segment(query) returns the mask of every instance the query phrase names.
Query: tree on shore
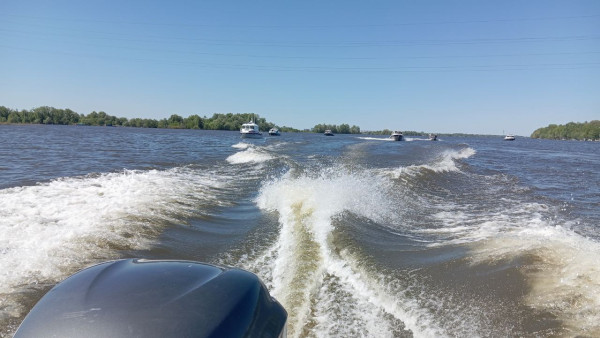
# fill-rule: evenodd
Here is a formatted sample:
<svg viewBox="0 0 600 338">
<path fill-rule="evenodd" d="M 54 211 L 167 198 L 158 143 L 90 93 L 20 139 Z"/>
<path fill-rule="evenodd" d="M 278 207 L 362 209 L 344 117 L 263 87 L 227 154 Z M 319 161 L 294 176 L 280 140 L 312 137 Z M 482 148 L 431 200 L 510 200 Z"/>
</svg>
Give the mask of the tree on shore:
<svg viewBox="0 0 600 338">
<path fill-rule="evenodd" d="M 355 125 L 351 127 L 347 124 L 336 125 L 326 124 L 318 124 L 313 127 L 311 131 L 315 133 L 324 133 L 326 129 L 327 130 L 331 130 L 333 133 L 338 134 L 361 134 L 360 127 L 356 126 Z"/>
<path fill-rule="evenodd" d="M 201 117 L 195 114 L 185 118 L 177 114 L 172 114 L 168 119 L 164 118 L 160 120 L 135 118 L 129 119 L 123 117 L 119 118 L 108 114 L 102 111 L 98 112 L 94 111 L 86 115 L 77 113 L 69 109 L 59 109 L 47 106 L 38 107 L 31 110 L 14 110 L 0 105 L 0 123 L 17 124 L 38 124 L 71 125 L 77 124 L 95 126 L 117 126 L 147 128 L 199 129 L 214 130 L 226 130 L 235 131 L 239 130 L 242 124 L 252 120 L 259 124 L 261 131 L 266 131 L 277 126 L 256 114 L 245 113 L 241 114 L 222 114 L 216 113 L 211 117 Z M 300 130 L 289 127 L 277 127 L 284 132 L 300 132 Z"/>
<path fill-rule="evenodd" d="M 562 125 L 551 124 L 546 127 L 540 128 L 536 130 L 531 134 L 531 138 L 553 139 L 576 140 L 600 140 L 600 120 L 593 120 L 593 121 L 581 123 L 572 122 Z"/>
</svg>

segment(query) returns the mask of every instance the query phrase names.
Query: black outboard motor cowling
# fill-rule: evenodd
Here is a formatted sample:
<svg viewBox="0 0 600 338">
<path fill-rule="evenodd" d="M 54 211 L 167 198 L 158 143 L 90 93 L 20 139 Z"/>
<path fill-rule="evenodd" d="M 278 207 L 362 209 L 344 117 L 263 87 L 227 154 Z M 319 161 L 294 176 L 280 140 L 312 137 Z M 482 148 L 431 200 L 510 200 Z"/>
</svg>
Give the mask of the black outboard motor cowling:
<svg viewBox="0 0 600 338">
<path fill-rule="evenodd" d="M 257 276 L 244 270 L 227 268 L 191 261 L 177 261 L 129 259 L 102 263 L 83 270 L 71 276 L 51 289 L 32 309 L 21 324 L 14 337 L 145 337 L 284 337 L 287 314 L 283 307 L 272 297 Z"/>
</svg>

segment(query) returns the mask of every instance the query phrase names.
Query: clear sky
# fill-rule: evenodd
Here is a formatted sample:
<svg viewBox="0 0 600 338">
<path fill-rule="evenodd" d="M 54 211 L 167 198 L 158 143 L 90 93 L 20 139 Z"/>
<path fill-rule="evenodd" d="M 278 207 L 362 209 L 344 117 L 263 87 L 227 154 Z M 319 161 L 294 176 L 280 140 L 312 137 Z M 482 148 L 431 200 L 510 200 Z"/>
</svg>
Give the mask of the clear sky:
<svg viewBox="0 0 600 338">
<path fill-rule="evenodd" d="M 118 117 L 167 118 L 172 114 L 210 116 L 214 113 L 255 113 L 278 125 L 305 129 L 320 123 L 357 125 L 363 130 L 395 129 L 445 133 L 513 134 L 528 136 L 536 129 L 552 123 L 582 122 L 600 118 L 600 1 L 507 0 L 497 1 L 345 1 L 233 1 L 217 0 L 195 1 L 141 1 L 105 0 L 67 1 L 1 0 L 0 5 L 0 105 L 15 109 L 30 109 L 44 105 L 69 109 L 85 114 L 99 110 Z"/>
</svg>

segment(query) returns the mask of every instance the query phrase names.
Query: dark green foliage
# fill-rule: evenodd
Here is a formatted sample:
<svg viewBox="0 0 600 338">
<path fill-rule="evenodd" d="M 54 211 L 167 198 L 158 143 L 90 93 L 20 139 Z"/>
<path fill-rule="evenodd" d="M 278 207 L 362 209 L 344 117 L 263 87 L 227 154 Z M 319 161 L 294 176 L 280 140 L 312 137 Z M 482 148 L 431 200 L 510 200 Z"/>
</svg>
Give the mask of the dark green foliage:
<svg viewBox="0 0 600 338">
<path fill-rule="evenodd" d="M 203 129 L 203 120 L 202 118 L 195 114 L 196 115 L 192 115 L 187 118 L 183 119 L 183 124 L 184 128 L 189 129 Z"/>
<path fill-rule="evenodd" d="M 277 128 L 281 131 L 279 132 L 307 132 L 310 130 L 301 130 L 290 127 L 284 126 Z"/>
<path fill-rule="evenodd" d="M 13 110 L 3 106 L 0 106 L 0 123 L 32 124 L 75 124 L 79 123 L 82 116 L 69 109 L 57 109 L 52 107 L 44 106 L 33 109 L 29 111 L 25 110 L 17 111 L 19 110 Z"/>
<path fill-rule="evenodd" d="M 565 125 L 550 124 L 549 126 L 535 130 L 531 135 L 532 138 L 554 139 L 577 140 L 600 140 L 600 121 L 598 120 L 581 123 L 570 122 Z"/>
<path fill-rule="evenodd" d="M 242 124 L 251 121 L 253 121 L 259 125 L 261 131 L 267 131 L 275 126 L 274 124 L 268 122 L 263 118 L 258 115 L 254 114 L 234 114 L 230 113 L 226 114 L 220 114 L 216 113 L 210 118 L 205 118 L 204 125 L 204 129 L 213 130 L 228 130 L 232 131 L 239 130 Z"/>
<path fill-rule="evenodd" d="M 46 106 L 35 108 L 29 111 L 25 110 L 19 111 L 0 106 L 0 123 L 19 124 L 49 124 L 70 125 L 77 124 L 95 126 L 118 126 L 148 128 L 204 129 L 213 130 L 226 130 L 235 131 L 239 130 L 242 124 L 252 120 L 259 124 L 261 131 L 267 131 L 272 128 L 277 126 L 256 114 L 214 114 L 211 118 L 203 117 L 195 114 L 185 118 L 176 114 L 171 115 L 168 119 L 163 119 L 159 120 L 135 118 L 130 119 L 124 118 L 119 118 L 109 115 L 102 111 L 98 112 L 94 111 L 87 115 L 79 114 L 69 109 L 59 109 Z M 281 132 L 299 132 L 299 130 L 289 127 L 280 127 Z"/>
<path fill-rule="evenodd" d="M 315 125 L 312 129 L 312 132 L 317 133 L 324 133 L 326 129 L 327 130 L 331 130 L 334 134 L 361 134 L 360 127 L 356 126 L 351 127 L 347 124 L 336 125 L 324 124 L 317 124 L 319 125 Z"/>
</svg>

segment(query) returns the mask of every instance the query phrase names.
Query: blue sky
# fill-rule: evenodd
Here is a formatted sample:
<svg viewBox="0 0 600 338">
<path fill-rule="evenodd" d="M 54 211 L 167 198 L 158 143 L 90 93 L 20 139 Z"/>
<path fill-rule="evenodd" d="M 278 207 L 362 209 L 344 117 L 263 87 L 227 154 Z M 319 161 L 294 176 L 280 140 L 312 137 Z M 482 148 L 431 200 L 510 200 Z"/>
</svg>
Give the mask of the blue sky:
<svg viewBox="0 0 600 338">
<path fill-rule="evenodd" d="M 398 1 L 77 1 L 2 0 L 0 6 L 0 104 L 15 109 L 30 109 L 43 105 L 71 109 L 84 115 L 97 110 L 121 117 L 167 118 L 172 114 L 210 116 L 214 113 L 255 113 L 280 126 L 310 128 L 319 123 L 357 125 L 363 130 L 399 129 L 432 132 L 530 135 L 536 129 L 552 123 L 582 122 L 600 118 L 600 1 Z"/>
</svg>

